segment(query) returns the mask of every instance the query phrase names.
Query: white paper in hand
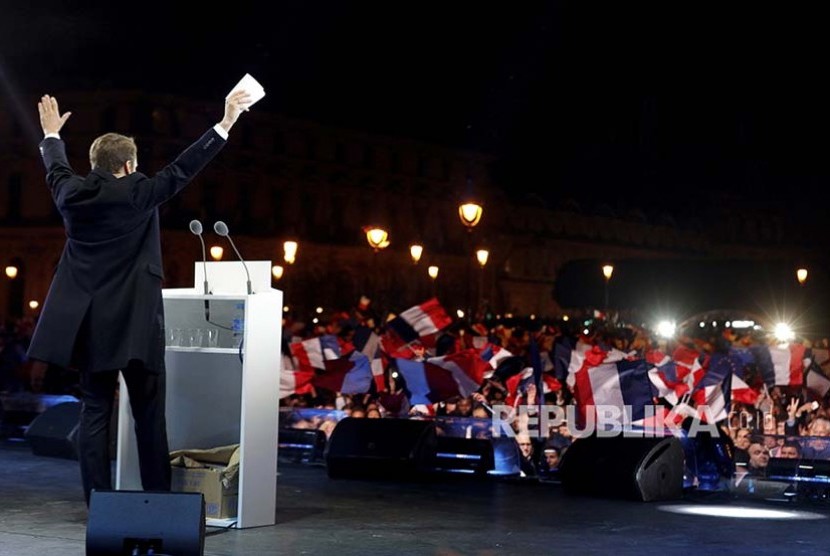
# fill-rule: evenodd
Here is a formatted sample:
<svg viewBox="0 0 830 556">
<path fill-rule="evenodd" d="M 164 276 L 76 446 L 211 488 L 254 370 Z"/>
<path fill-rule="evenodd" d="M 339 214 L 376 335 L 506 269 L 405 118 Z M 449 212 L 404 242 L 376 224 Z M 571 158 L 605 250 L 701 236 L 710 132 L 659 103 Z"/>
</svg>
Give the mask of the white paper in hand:
<svg viewBox="0 0 830 556">
<path fill-rule="evenodd" d="M 234 87 L 226 97 L 226 99 L 235 92 L 242 90 L 250 95 L 250 104 L 246 107 L 249 108 L 254 104 L 265 96 L 265 91 L 261 84 L 249 74 L 246 73 L 243 77 Z"/>
</svg>

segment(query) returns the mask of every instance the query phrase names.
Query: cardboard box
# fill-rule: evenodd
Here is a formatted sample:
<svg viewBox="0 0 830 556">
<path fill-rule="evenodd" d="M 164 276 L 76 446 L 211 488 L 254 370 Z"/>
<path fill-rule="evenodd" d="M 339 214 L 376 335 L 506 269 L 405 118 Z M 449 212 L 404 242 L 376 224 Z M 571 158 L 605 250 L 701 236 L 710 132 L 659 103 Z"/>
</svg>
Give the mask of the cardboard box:
<svg viewBox="0 0 830 556">
<path fill-rule="evenodd" d="M 238 496 L 239 445 L 230 445 L 207 450 L 180 450 L 171 453 L 172 491 L 200 492 L 204 495 L 206 516 L 210 518 L 231 518 L 237 516 Z"/>
</svg>

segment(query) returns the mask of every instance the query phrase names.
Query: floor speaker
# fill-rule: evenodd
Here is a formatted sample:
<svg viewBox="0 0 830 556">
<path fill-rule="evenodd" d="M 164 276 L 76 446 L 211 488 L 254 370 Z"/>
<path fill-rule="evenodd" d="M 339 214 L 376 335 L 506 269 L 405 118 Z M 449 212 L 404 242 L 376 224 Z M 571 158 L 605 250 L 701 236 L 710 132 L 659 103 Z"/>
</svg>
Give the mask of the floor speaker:
<svg viewBox="0 0 830 556">
<path fill-rule="evenodd" d="M 346 418 L 338 422 L 330 437 L 325 456 L 328 475 L 333 478 L 359 477 L 364 478 L 382 478 L 403 480 L 416 477 L 428 469 L 436 453 L 436 439 L 435 426 L 432 421 L 397 419 Z"/>
<path fill-rule="evenodd" d="M 566 493 L 573 494 L 647 501 L 669 500 L 681 498 L 683 489 L 684 453 L 680 441 L 673 437 L 657 438 L 627 438 L 623 436 L 605 437 L 592 436 L 576 440 L 564 453 L 559 469 L 563 489 Z"/>
<path fill-rule="evenodd" d="M 128 554 L 166 554 L 180 556 L 202 556 L 204 552 L 205 526 L 205 512 L 204 499 L 202 493 L 122 491 L 93 491 L 91 495 L 86 538 L 86 556 L 112 556 Z"/>
<path fill-rule="evenodd" d="M 77 436 L 81 407 L 81 402 L 63 402 L 55 405 L 47 409 L 32 421 L 25 433 L 25 437 L 35 455 L 77 459 Z"/>
</svg>

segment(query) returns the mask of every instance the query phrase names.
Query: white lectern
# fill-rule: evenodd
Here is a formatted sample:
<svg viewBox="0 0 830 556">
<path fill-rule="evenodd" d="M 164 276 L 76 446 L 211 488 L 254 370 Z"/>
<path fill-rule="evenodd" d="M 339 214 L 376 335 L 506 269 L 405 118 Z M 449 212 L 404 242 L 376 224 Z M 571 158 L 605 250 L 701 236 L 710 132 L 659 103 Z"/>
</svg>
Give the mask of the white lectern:
<svg viewBox="0 0 830 556">
<path fill-rule="evenodd" d="M 207 262 L 207 277 L 211 294 L 203 295 L 204 265 L 196 262 L 195 288 L 163 289 L 166 328 L 183 330 L 212 328 L 219 330 L 217 346 L 211 347 L 205 337 L 200 345 L 184 347 L 168 345 L 166 349 L 166 417 L 170 450 L 210 448 L 240 443 L 239 487 L 237 517 L 227 519 L 208 519 L 208 525 L 244 528 L 275 524 L 279 381 L 281 366 L 281 330 L 283 293 L 270 287 L 271 262 L 267 261 L 248 261 L 254 294 L 247 295 L 246 275 L 240 262 Z M 116 488 L 122 490 L 141 490 L 136 443 L 127 389 L 122 377 L 120 384 L 116 478 Z M 243 339 L 240 347 L 234 347 L 233 320 L 239 316 L 244 313 Z"/>
</svg>

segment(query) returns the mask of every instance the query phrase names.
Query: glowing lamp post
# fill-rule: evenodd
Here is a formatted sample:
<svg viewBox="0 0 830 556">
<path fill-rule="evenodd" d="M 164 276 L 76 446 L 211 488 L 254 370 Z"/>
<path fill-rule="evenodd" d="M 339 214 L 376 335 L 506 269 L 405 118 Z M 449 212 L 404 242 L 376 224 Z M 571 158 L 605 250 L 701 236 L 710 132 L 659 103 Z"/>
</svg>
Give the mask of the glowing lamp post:
<svg viewBox="0 0 830 556">
<path fill-rule="evenodd" d="M 481 205 L 473 201 L 469 201 L 459 205 L 458 210 L 459 217 L 463 225 L 470 231 L 480 222 L 483 213 L 483 209 Z"/>
<path fill-rule="evenodd" d="M 419 244 L 412 244 L 409 248 L 411 257 L 414 264 L 418 264 L 422 256 L 423 252 L 423 246 Z"/>
<path fill-rule="evenodd" d="M 797 269 L 796 274 L 797 280 L 799 284 L 803 286 L 806 282 L 808 277 L 808 271 L 807 269 L 802 267 Z"/>
<path fill-rule="evenodd" d="M 605 280 L 604 283 L 604 296 L 606 319 L 609 308 L 609 283 L 614 271 L 614 266 L 610 264 L 605 264 L 602 268 L 602 272 Z"/>
<path fill-rule="evenodd" d="M 388 232 L 384 229 L 378 226 L 369 226 L 364 229 L 368 245 L 376 252 L 389 246 L 390 242 L 388 238 Z"/>
<path fill-rule="evenodd" d="M 216 261 L 222 260 L 224 249 L 220 246 L 215 245 L 210 247 L 210 254 L 212 258 Z"/>
<path fill-rule="evenodd" d="M 272 268 L 272 274 L 275 280 L 279 280 L 283 277 L 284 273 L 284 267 L 280 265 L 274 265 Z"/>
<path fill-rule="evenodd" d="M 283 242 L 284 257 L 284 261 L 289 264 L 294 264 L 296 257 L 298 249 L 298 242 L 291 240 L 287 240 Z"/>
<path fill-rule="evenodd" d="M 427 272 L 432 282 L 432 294 L 434 298 L 436 295 L 436 282 L 439 272 L 439 267 L 434 265 L 428 266 Z"/>
</svg>

